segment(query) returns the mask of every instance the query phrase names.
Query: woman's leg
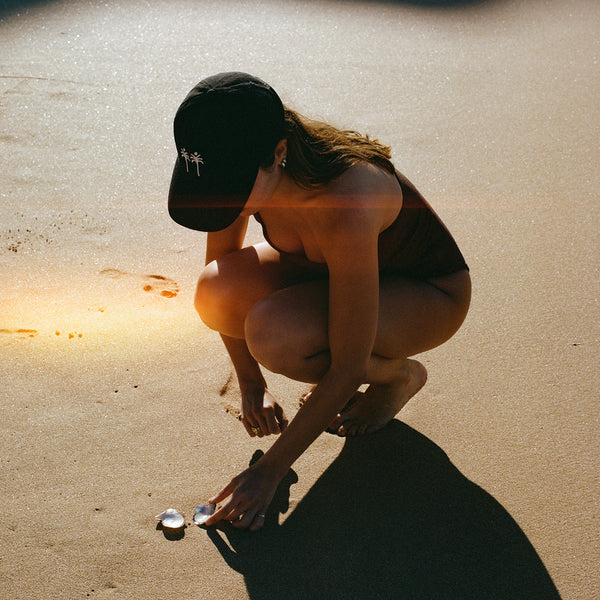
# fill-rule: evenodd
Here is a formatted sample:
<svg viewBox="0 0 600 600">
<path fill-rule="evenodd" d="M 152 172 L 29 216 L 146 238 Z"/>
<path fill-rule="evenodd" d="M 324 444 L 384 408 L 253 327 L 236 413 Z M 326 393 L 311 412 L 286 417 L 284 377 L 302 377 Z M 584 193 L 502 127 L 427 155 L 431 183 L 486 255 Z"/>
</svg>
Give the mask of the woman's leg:
<svg viewBox="0 0 600 600">
<path fill-rule="evenodd" d="M 331 425 L 342 435 L 375 431 L 387 423 L 426 382 L 426 370 L 421 364 L 407 358 L 442 344 L 456 332 L 465 318 L 470 300 L 470 280 L 468 272 L 464 271 L 449 276 L 428 281 L 418 281 L 384 275 L 380 284 L 380 314 L 374 349 L 368 368 L 367 381 L 370 385 L 365 394 L 357 394 L 349 405 Z M 317 383 L 329 367 L 327 330 L 328 293 L 326 280 L 300 283 L 264 296 L 249 309 L 245 322 L 245 336 L 250 350 L 258 361 L 269 369 L 296 380 Z"/>
<path fill-rule="evenodd" d="M 199 279 L 195 297 L 195 307 L 201 318 L 209 327 L 229 337 L 244 338 L 244 329 L 246 317 L 250 309 L 260 300 L 286 287 L 308 281 L 322 275 L 321 270 L 307 265 L 297 264 L 279 253 L 266 243 L 260 243 L 223 256 L 206 266 Z"/>
<path fill-rule="evenodd" d="M 273 372 L 281 373 L 295 380 L 317 383 L 329 367 L 330 360 L 328 346 L 328 282 L 321 268 L 301 265 L 284 258 L 264 242 L 227 255 L 207 266 L 200 277 L 196 295 L 196 307 L 203 321 L 210 327 L 230 337 L 245 338 L 248 348 L 257 361 Z M 383 276 L 380 285 L 380 313 L 373 353 L 368 366 L 367 381 L 370 385 L 365 394 L 358 394 L 331 425 L 343 435 L 374 431 L 386 424 L 426 382 L 426 371 L 422 365 L 408 357 L 436 347 L 451 337 L 461 325 L 466 315 L 470 299 L 470 280 L 468 272 L 464 271 L 446 277 L 428 281 L 419 281 L 390 276 Z"/>
</svg>

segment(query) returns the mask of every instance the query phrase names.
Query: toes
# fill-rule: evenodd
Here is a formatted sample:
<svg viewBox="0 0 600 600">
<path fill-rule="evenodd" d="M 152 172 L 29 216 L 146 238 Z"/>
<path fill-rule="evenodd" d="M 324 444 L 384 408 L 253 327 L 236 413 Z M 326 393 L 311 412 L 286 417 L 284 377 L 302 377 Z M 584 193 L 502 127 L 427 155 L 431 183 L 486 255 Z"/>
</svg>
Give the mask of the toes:
<svg viewBox="0 0 600 600">
<path fill-rule="evenodd" d="M 365 435 L 368 435 L 376 432 L 380 430 L 388 424 L 386 423 L 385 423 L 381 425 L 373 425 L 369 426 L 366 428 Z"/>
<path fill-rule="evenodd" d="M 365 435 L 368 431 L 369 426 L 365 423 L 359 426 L 357 433 L 359 435 Z"/>
<path fill-rule="evenodd" d="M 338 433 L 339 428 L 343 425 L 348 416 L 348 412 L 355 403 L 364 397 L 364 392 L 356 392 L 352 397 L 347 403 L 342 410 L 331 423 L 326 430 L 327 432 L 332 433 Z"/>
<path fill-rule="evenodd" d="M 352 436 L 352 437 L 357 435 L 359 427 L 359 425 L 355 423 L 353 423 L 348 427 L 347 434 L 348 436 Z"/>
<path fill-rule="evenodd" d="M 328 433 L 337 434 L 339 429 L 342 424 L 341 414 L 338 414 L 336 418 L 329 425 L 326 430 Z"/>
<path fill-rule="evenodd" d="M 342 437 L 346 437 L 352 434 L 350 432 L 352 427 L 352 423 L 348 421 L 345 421 L 337 428 L 336 432 L 338 436 Z"/>
<path fill-rule="evenodd" d="M 302 396 L 299 401 L 299 408 L 300 408 L 305 404 L 312 394 L 312 390 Z"/>
<path fill-rule="evenodd" d="M 351 425 L 349 430 L 348 435 L 353 436 L 360 436 L 364 435 L 367 430 L 369 424 L 365 423 L 359 423 L 357 422 Z"/>
<path fill-rule="evenodd" d="M 361 436 L 369 433 L 376 430 L 378 428 L 375 426 L 371 426 L 366 423 L 361 423 L 354 421 L 345 421 L 336 429 L 331 430 L 331 433 L 334 433 L 341 437 L 348 437 Z"/>
<path fill-rule="evenodd" d="M 265 515 L 263 514 L 257 514 L 249 528 L 251 532 L 252 531 L 257 531 L 263 527 L 265 523 Z"/>
<path fill-rule="evenodd" d="M 347 431 L 344 425 L 340 425 L 339 428 L 335 429 L 332 430 L 332 433 L 341 437 L 345 437 L 347 435 Z"/>
</svg>

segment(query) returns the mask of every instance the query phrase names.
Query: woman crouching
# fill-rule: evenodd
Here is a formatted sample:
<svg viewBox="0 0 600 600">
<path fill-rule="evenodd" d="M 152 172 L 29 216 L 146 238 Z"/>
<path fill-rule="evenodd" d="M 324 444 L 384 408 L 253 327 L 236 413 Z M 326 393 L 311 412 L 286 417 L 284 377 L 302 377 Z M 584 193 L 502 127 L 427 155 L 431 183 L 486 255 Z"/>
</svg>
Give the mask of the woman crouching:
<svg viewBox="0 0 600 600">
<path fill-rule="evenodd" d="M 211 501 L 224 503 L 206 524 L 225 519 L 242 528 L 259 529 L 278 484 L 294 462 L 325 429 L 341 436 L 370 434 L 385 426 L 426 382 L 425 366 L 410 357 L 438 346 L 450 338 L 464 321 L 470 302 L 470 276 L 464 258 L 448 230 L 412 184 L 392 166 L 389 148 L 362 135 L 303 118 L 284 106 L 274 90 L 265 82 L 245 73 L 224 73 L 202 80 L 185 99 L 175 116 L 175 136 L 178 152 L 169 195 L 169 211 L 174 220 L 187 227 L 208 232 L 206 262 L 197 287 L 196 308 L 203 322 L 220 333 L 236 371 L 242 398 L 242 422 L 250 436 L 281 435 L 261 459 L 230 482 Z M 316 384 L 291 422 L 267 388 L 260 366 L 294 380 Z M 262 225 L 265 242 L 242 247 L 250 215 Z M 356 392 L 361 384 L 369 384 L 364 394 Z"/>
</svg>

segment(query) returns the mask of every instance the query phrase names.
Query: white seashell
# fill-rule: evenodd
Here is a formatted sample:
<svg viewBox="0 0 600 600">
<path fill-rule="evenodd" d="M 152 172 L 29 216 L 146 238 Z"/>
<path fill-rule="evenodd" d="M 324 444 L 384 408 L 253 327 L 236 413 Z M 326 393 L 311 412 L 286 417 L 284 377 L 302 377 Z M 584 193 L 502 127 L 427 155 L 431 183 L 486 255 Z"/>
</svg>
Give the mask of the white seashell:
<svg viewBox="0 0 600 600">
<path fill-rule="evenodd" d="M 195 524 L 200 525 L 204 524 L 208 519 L 211 516 L 215 513 L 216 508 L 216 504 L 212 503 L 209 504 L 195 507 L 195 512 L 193 520 Z"/>
<path fill-rule="evenodd" d="M 183 514 L 172 508 L 168 508 L 167 510 L 160 514 L 154 518 L 162 522 L 163 527 L 171 529 L 177 529 L 183 527 L 185 522 L 185 518 Z"/>
</svg>

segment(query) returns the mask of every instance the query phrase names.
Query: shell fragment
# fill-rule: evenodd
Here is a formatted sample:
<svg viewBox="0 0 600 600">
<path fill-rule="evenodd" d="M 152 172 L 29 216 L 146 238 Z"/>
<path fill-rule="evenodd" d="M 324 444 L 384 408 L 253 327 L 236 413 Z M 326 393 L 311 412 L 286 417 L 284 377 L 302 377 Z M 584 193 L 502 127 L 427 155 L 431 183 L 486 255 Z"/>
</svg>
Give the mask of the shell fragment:
<svg viewBox="0 0 600 600">
<path fill-rule="evenodd" d="M 193 520 L 195 524 L 200 525 L 204 524 L 208 519 L 211 516 L 215 513 L 216 508 L 216 504 L 212 503 L 206 505 L 200 506 L 196 506 Z"/>
<path fill-rule="evenodd" d="M 160 514 L 155 517 L 157 520 L 161 521 L 163 527 L 171 529 L 178 529 L 184 526 L 185 522 L 185 518 L 183 514 L 172 508 L 168 508 L 167 510 Z"/>
</svg>

